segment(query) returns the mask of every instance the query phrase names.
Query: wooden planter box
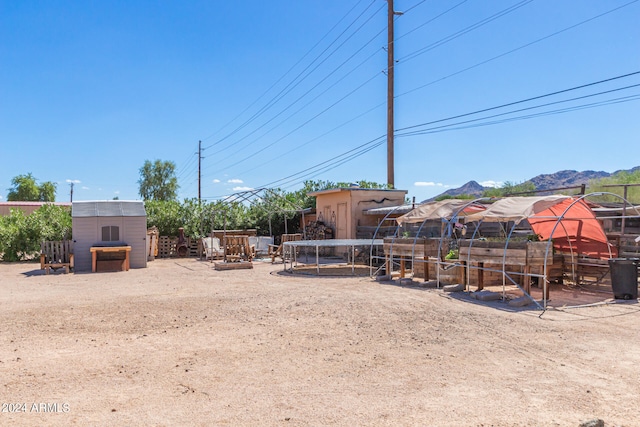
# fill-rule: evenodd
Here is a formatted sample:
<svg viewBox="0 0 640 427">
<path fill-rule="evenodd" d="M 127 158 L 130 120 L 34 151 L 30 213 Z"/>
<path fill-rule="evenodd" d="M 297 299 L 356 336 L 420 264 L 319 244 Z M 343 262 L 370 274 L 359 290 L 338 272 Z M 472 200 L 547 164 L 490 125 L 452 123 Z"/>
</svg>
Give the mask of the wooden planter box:
<svg viewBox="0 0 640 427">
<path fill-rule="evenodd" d="M 417 277 L 424 278 L 429 277 L 425 275 L 425 268 L 428 264 L 422 261 L 431 258 L 436 258 L 438 255 L 438 248 L 440 244 L 440 238 L 394 238 L 388 237 L 383 239 L 383 247 L 387 264 L 388 267 L 392 258 L 400 261 L 400 277 L 404 277 L 406 273 L 405 268 L 407 261 L 412 263 L 413 276 Z M 448 246 L 442 248 L 441 259 L 445 256 L 448 251 Z"/>
<path fill-rule="evenodd" d="M 470 249 L 468 240 L 462 240 L 459 244 L 459 259 L 462 261 L 491 264 L 499 264 L 514 265 L 523 266 L 544 265 L 547 246 L 548 242 L 509 242 L 505 253 L 505 242 L 495 241 L 474 241 Z M 553 264 L 553 251 L 549 251 L 547 255 L 547 265 Z"/>
<path fill-rule="evenodd" d="M 477 282 L 479 290 L 485 285 L 501 285 L 503 280 L 503 273 L 515 273 L 511 277 L 528 291 L 530 284 L 524 274 L 542 274 L 546 259 L 548 281 L 562 281 L 562 256 L 554 256 L 552 249 L 547 253 L 548 242 L 509 242 L 505 251 L 505 242 L 497 241 L 474 241 L 470 249 L 468 240 L 462 240 L 459 245 L 459 261 L 477 267 L 469 270 L 469 282 Z M 482 271 L 484 267 L 500 271 Z"/>
</svg>

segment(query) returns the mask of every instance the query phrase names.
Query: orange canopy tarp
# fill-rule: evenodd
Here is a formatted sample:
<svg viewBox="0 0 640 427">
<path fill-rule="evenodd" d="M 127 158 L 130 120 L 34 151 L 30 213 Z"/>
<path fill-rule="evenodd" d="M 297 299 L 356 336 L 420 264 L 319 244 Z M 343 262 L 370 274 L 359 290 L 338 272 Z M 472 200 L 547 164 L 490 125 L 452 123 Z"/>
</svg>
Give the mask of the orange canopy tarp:
<svg viewBox="0 0 640 427">
<path fill-rule="evenodd" d="M 571 199 L 567 199 L 529 218 L 528 220 L 534 232 L 539 235 L 545 240 L 553 239 L 553 247 L 562 252 L 573 252 L 598 258 L 606 259 L 617 255 L 616 249 L 610 245 L 602 227 L 592 211 L 583 200 L 575 201 Z M 560 215 L 562 217 L 558 225 Z"/>
<path fill-rule="evenodd" d="M 554 248 L 564 252 L 572 251 L 576 253 L 602 258 L 608 258 L 617 255 L 614 248 L 610 245 L 602 227 L 591 210 L 583 200 L 576 201 L 568 196 L 542 196 L 540 197 L 511 197 L 498 200 L 484 211 L 467 216 L 466 221 L 506 222 L 511 221 L 518 223 L 524 220 L 528 220 L 534 232 L 541 236 L 543 240 L 553 239 Z"/>
</svg>

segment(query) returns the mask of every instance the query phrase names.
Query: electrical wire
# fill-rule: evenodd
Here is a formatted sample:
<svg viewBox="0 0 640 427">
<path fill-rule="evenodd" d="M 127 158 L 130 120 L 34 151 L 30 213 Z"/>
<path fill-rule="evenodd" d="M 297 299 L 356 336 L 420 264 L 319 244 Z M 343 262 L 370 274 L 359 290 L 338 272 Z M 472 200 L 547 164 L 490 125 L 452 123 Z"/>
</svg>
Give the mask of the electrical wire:
<svg viewBox="0 0 640 427">
<path fill-rule="evenodd" d="M 230 134 L 210 145 L 204 148 L 205 150 L 210 148 L 225 140 L 251 123 L 266 111 L 278 102 L 289 93 L 310 75 L 314 71 L 334 54 L 338 50 L 335 49 L 310 71 L 308 71 L 310 67 L 320 59 L 347 31 L 350 28 L 354 25 L 375 2 L 373 0 L 366 9 L 359 14 L 329 45 L 308 64 L 302 71 L 265 105 L 242 125 Z M 337 26 L 336 24 L 331 31 Z M 318 42 L 314 47 L 318 45 Z M 378 12 L 380 9 L 373 14 Z"/>
<path fill-rule="evenodd" d="M 450 125 L 449 129 L 441 129 L 429 131 L 423 131 L 421 134 L 435 133 L 473 128 L 477 127 L 501 124 L 509 122 L 530 119 L 548 115 L 560 114 L 588 108 L 592 108 L 626 102 L 640 100 L 640 94 L 625 97 L 572 107 L 528 115 L 510 118 L 491 122 L 479 123 L 463 126 Z M 386 141 L 379 141 L 379 142 L 357 152 L 350 156 L 340 160 L 333 164 L 328 165 L 321 169 L 315 170 L 300 177 L 283 182 L 279 185 L 289 185 L 283 188 L 289 188 L 301 184 L 305 180 L 318 176 L 353 160 L 368 152 L 385 144 Z M 401 137 L 405 135 L 397 135 Z"/>
<path fill-rule="evenodd" d="M 425 3 L 428 0 L 422 0 L 416 4 L 415 5 L 408 8 L 401 12 L 404 14 L 406 14 L 416 8 Z M 466 1 L 468 0 L 463 0 Z"/>
<path fill-rule="evenodd" d="M 398 62 L 406 62 L 417 57 L 418 56 L 458 38 L 491 22 L 509 14 L 526 5 L 532 2 L 534 0 L 523 0 L 518 3 L 500 11 L 467 27 L 452 34 L 442 39 L 409 54 L 404 57 L 398 58 Z M 453 7 L 456 8 L 459 4 Z"/>
<path fill-rule="evenodd" d="M 627 73 L 601 80 L 584 84 L 561 90 L 548 93 L 541 95 L 503 104 L 496 106 L 454 116 L 446 118 L 419 124 L 397 129 L 395 131 L 403 131 L 423 126 L 431 125 L 437 123 L 469 116 L 481 113 L 503 108 L 520 104 L 548 97 L 570 92 L 610 82 L 640 74 L 640 71 L 635 71 L 633 72 Z"/>
<path fill-rule="evenodd" d="M 271 143 L 237 161 L 233 163 L 228 165 L 220 170 L 221 171 L 227 170 L 258 155 L 282 140 L 291 135 L 334 107 L 342 101 L 346 99 L 352 95 L 371 81 L 378 76 L 374 76 L 354 89 L 332 104 L 317 114 L 295 128 L 283 136 Z"/>
<path fill-rule="evenodd" d="M 292 118 L 321 97 L 345 79 L 378 53 L 374 52 L 356 65 L 349 71 L 324 90 L 294 112 L 251 142 L 242 146 L 245 148 L 254 144 L 285 123 L 289 122 Z M 239 163 L 252 157 L 281 141 L 331 109 L 343 101 L 380 75 L 376 74 L 363 83 L 343 97 L 312 117 L 294 129 L 263 148 L 258 152 L 247 157 L 238 162 Z M 308 95 L 323 82 L 345 65 L 367 46 L 373 42 L 380 33 L 378 33 L 353 54 L 344 61 L 327 76 L 298 98 L 284 110 L 274 117 L 274 119 L 281 114 Z M 233 156 L 233 154 L 218 160 L 214 163 L 207 166 L 208 168 L 224 162 Z M 228 148 L 242 141 L 240 140 L 227 147 Z M 226 148 L 217 152 L 219 153 L 227 149 Z"/>
<path fill-rule="evenodd" d="M 640 0 L 632 0 L 632 1 L 582 21 L 575 24 L 542 37 L 513 49 L 502 53 L 498 55 L 465 68 L 410 90 L 403 93 L 397 96 L 404 96 L 408 94 L 425 88 L 434 84 L 463 73 L 508 55 L 516 52 L 560 34 L 578 27 L 628 6 L 639 1 Z"/>
<path fill-rule="evenodd" d="M 278 184 L 280 188 L 289 188 L 301 184 L 306 180 L 327 172 L 353 160 L 385 144 L 385 135 L 332 158 L 296 173 L 262 186 L 261 188 Z M 640 101 L 640 93 L 632 95 L 560 109 L 553 110 L 492 121 L 462 125 L 456 123 L 432 129 L 397 135 L 399 137 L 404 137 L 458 130 L 501 124 L 513 121 L 525 120 L 545 116 L 566 113 L 584 109 L 616 104 L 624 102 L 636 101 Z M 635 84 L 633 87 L 640 86 Z M 346 153 L 350 153 L 347 157 Z"/>
<path fill-rule="evenodd" d="M 465 124 L 513 113 L 511 112 L 463 122 L 446 125 L 420 131 L 415 131 L 407 133 L 402 133 L 395 135 L 398 137 L 403 137 L 429 134 L 452 130 L 459 130 L 504 123 L 512 121 L 528 119 L 544 116 L 565 113 L 585 109 L 631 101 L 640 100 L 640 94 L 636 94 L 623 97 L 570 107 L 565 108 L 509 118 L 493 121 L 465 125 Z M 539 107 L 530 107 L 534 109 Z M 529 109 L 523 109 L 523 111 Z"/>
<path fill-rule="evenodd" d="M 637 2 L 639 0 L 634 0 L 627 3 L 575 24 L 523 45 L 517 48 L 508 51 L 471 66 L 424 85 L 417 87 L 398 96 L 398 97 L 403 96 L 425 87 L 472 69 L 525 48 L 562 33 L 583 25 L 596 19 L 621 9 Z M 591 108 L 586 106 L 581 107 L 572 107 L 569 109 L 564 109 L 564 111 L 574 111 L 579 108 Z M 558 111 L 550 113 L 538 113 L 536 116 L 547 114 L 560 113 L 560 109 Z M 597 105 L 605 105 L 602 103 L 597 103 Z M 424 126 L 424 124 L 414 126 Z M 618 102 L 626 102 L 621 100 Z M 525 101 L 517 101 L 521 103 Z M 495 109 L 499 107 L 491 107 Z M 512 118 L 508 120 L 516 120 Z"/>
<path fill-rule="evenodd" d="M 566 28 L 512 50 L 469 67 L 441 78 L 430 83 L 408 91 L 396 97 L 403 96 L 423 88 L 427 86 L 446 79 L 479 66 L 526 47 L 586 23 L 627 6 L 639 0 L 634 0 L 630 2 Z M 471 31 L 489 23 L 490 22 L 516 10 L 531 2 L 533 0 L 524 0 L 511 6 L 460 31 L 438 42 L 437 46 L 441 45 Z M 285 136 L 261 149 L 261 152 L 273 146 L 287 136 L 291 135 L 292 131 Z M 234 166 L 251 158 L 260 153 L 254 153 L 229 166 Z M 415 58 L 415 51 L 414 54 L 409 55 L 408 59 Z M 294 131 L 300 129 L 298 126 Z"/>
<path fill-rule="evenodd" d="M 405 33 L 395 38 L 394 43 L 398 40 L 402 39 L 410 34 L 440 18 L 468 1 L 469 0 L 462 0 L 462 1 L 453 6 L 420 25 Z M 407 13 L 410 9 L 404 13 Z M 421 5 L 424 1 L 420 3 Z"/>
<path fill-rule="evenodd" d="M 344 122 L 322 134 L 317 136 L 303 143 L 297 144 L 296 147 L 290 148 L 288 151 L 270 159 L 250 169 L 247 169 L 240 172 L 241 175 L 250 171 L 254 171 L 261 168 L 265 167 L 269 163 L 271 163 L 305 147 L 312 143 L 317 141 L 343 127 L 368 114 L 386 104 L 383 102 L 356 116 Z"/>
<path fill-rule="evenodd" d="M 640 100 L 640 94 L 617 98 L 586 104 L 532 114 L 492 121 L 486 121 L 496 117 L 541 107 L 607 94 L 640 86 L 640 83 L 624 87 L 545 104 L 512 111 L 469 121 L 459 122 L 427 129 L 396 134 L 400 137 L 406 137 L 485 126 L 500 124 L 512 121 L 529 119 L 543 116 L 559 114 L 585 109 L 625 102 Z M 299 184 L 304 180 L 336 168 L 363 155 L 385 143 L 386 135 L 385 135 L 360 145 L 350 150 L 332 158 L 275 181 L 265 184 L 260 187 L 291 185 L 291 186 Z M 478 113 L 473 112 L 434 121 L 439 122 Z M 539 99 L 549 94 L 528 98 L 528 100 Z M 506 104 L 510 106 L 526 101 L 522 100 Z M 483 112 L 493 110 L 502 106 L 498 106 L 482 110 Z M 611 81 L 613 78 L 600 81 L 601 82 Z M 416 128 L 415 125 L 404 129 Z M 565 93 L 569 89 L 557 92 Z M 638 73 L 630 73 L 626 75 L 634 75 Z M 481 120 L 485 122 L 476 123 Z"/>
</svg>

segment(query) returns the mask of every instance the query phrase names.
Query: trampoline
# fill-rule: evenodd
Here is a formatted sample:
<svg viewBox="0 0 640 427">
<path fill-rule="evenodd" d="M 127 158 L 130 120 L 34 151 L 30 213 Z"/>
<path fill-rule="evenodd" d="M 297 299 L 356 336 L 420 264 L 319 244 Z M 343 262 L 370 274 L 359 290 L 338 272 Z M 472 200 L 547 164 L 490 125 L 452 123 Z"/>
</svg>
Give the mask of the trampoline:
<svg viewBox="0 0 640 427">
<path fill-rule="evenodd" d="M 347 247 L 351 248 L 351 270 L 352 274 L 355 274 L 355 247 L 364 246 L 368 248 L 370 252 L 374 246 L 383 246 L 383 239 L 329 239 L 327 240 L 307 240 L 284 242 L 283 244 L 284 248 L 292 249 L 293 256 L 291 258 L 291 267 L 290 271 L 293 272 L 294 263 L 297 263 L 296 248 L 303 247 L 307 248 L 311 247 L 315 247 L 316 265 L 316 270 L 318 275 L 320 275 L 320 265 L 319 248 L 338 247 Z M 285 258 L 284 263 L 284 269 L 287 270 L 287 261 Z M 370 269 L 374 267 L 369 265 Z"/>
</svg>

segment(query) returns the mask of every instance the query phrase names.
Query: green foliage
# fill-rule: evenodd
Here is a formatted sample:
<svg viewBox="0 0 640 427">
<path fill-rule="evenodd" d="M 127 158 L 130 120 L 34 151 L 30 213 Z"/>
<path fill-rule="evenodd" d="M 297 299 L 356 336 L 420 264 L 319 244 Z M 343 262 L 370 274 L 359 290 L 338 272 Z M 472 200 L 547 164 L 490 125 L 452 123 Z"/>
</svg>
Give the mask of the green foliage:
<svg viewBox="0 0 640 427">
<path fill-rule="evenodd" d="M 178 235 L 178 228 L 183 226 L 181 215 L 181 204 L 176 201 L 150 200 L 145 202 L 145 208 L 147 216 L 147 226 L 152 227 L 154 226 L 158 228 L 160 235 L 173 236 Z"/>
<path fill-rule="evenodd" d="M 366 189 L 392 189 L 392 187 L 387 184 L 382 184 L 364 180 L 359 181 L 353 182 L 358 185 L 358 187 Z M 339 182 L 332 188 L 348 188 L 352 186 L 352 183 L 343 182 Z"/>
<path fill-rule="evenodd" d="M 33 258 L 39 253 L 41 240 L 63 240 L 71 238 L 72 219 L 69 208 L 45 204 L 30 215 L 25 215 L 23 211 L 18 209 L 12 209 L 10 215 L 0 217 L 0 252 L 3 261 L 18 261 Z"/>
<path fill-rule="evenodd" d="M 467 194 L 463 194 L 455 196 L 449 195 L 440 195 L 433 200 L 438 201 L 453 199 L 472 200 L 473 200 L 477 198 L 476 196 Z"/>
<path fill-rule="evenodd" d="M 501 187 L 497 188 L 491 188 L 483 192 L 483 197 L 505 197 L 505 196 L 517 194 L 521 196 L 534 195 L 536 190 L 535 185 L 531 181 L 527 181 L 517 184 L 507 181 Z"/>
<path fill-rule="evenodd" d="M 311 192 L 316 192 L 329 189 L 342 188 L 348 188 L 352 186 L 352 183 L 346 182 L 336 182 L 319 180 L 317 181 L 307 180 L 301 189 L 292 193 L 286 193 L 286 197 L 290 199 L 291 203 L 301 208 L 315 208 L 315 197 L 306 195 Z M 391 188 L 388 184 L 383 184 L 362 180 L 354 182 L 361 188 L 370 189 L 389 189 Z"/>
<path fill-rule="evenodd" d="M 154 200 L 169 201 L 177 199 L 177 191 L 179 187 L 175 173 L 175 162 L 156 160 L 152 163 L 148 159 L 140 169 L 139 190 L 140 196 L 145 200 Z"/>
<path fill-rule="evenodd" d="M 27 246 L 26 231 L 26 217 L 23 211 L 16 209 L 11 209 L 10 215 L 0 217 L 0 252 L 4 261 L 17 261 L 23 258 L 24 254 L 30 250 Z"/>
<path fill-rule="evenodd" d="M 457 259 L 459 258 L 459 253 L 458 249 L 453 249 L 449 251 L 445 257 L 446 260 Z"/>
<path fill-rule="evenodd" d="M 55 183 L 48 181 L 38 185 L 36 180 L 32 174 L 30 173 L 24 175 L 19 175 L 13 178 L 11 182 L 12 186 L 9 190 L 7 197 L 7 201 L 37 201 L 54 202 L 57 185 Z"/>
<path fill-rule="evenodd" d="M 617 186 L 623 184 L 640 184 L 640 169 L 637 169 L 630 172 L 624 171 L 619 172 L 609 177 L 593 180 L 589 184 L 589 193 L 600 192 L 606 192 L 616 194 L 623 198 L 624 192 L 624 186 Z M 628 201 L 634 204 L 640 203 L 640 187 L 636 186 L 627 186 L 627 197 Z M 608 195 L 606 196 L 600 196 L 594 199 L 603 202 L 621 202 L 621 198 Z M 606 186 L 617 185 L 614 187 L 608 187 Z"/>
<path fill-rule="evenodd" d="M 350 183 L 335 183 L 328 181 L 306 181 L 302 189 L 292 192 L 286 192 L 280 189 L 272 189 L 262 193 L 249 204 L 230 201 L 205 202 L 199 203 L 197 199 L 185 199 L 183 203 L 173 200 L 147 200 L 145 204 L 147 215 L 147 223 L 149 227 L 156 226 L 159 230 L 160 235 L 177 236 L 179 226 L 184 228 L 185 236 L 194 238 L 207 235 L 213 230 L 256 228 L 259 235 L 279 235 L 288 232 L 299 232 L 302 219 L 300 210 L 315 207 L 315 197 L 307 196 L 308 193 L 332 188 L 349 187 Z M 387 188 L 386 184 L 378 184 L 365 181 L 357 182 L 363 188 Z"/>
<path fill-rule="evenodd" d="M 185 199 L 182 203 L 175 201 L 160 201 L 156 200 L 144 202 L 147 215 L 147 227 L 158 227 L 160 235 L 177 236 L 179 227 L 184 228 L 185 237 L 195 238 L 207 235 L 214 229 L 241 229 L 254 227 L 253 220 L 249 214 L 249 208 L 240 203 L 206 202 L 198 203 L 198 199 Z"/>
</svg>

